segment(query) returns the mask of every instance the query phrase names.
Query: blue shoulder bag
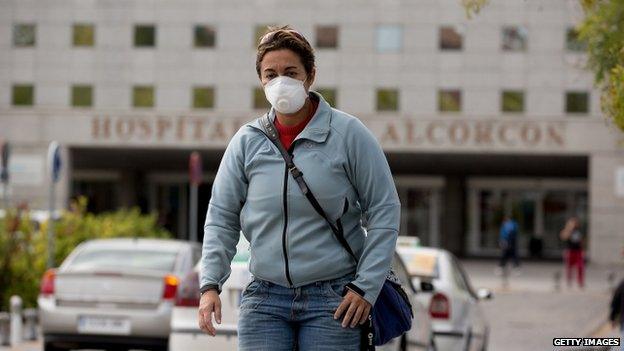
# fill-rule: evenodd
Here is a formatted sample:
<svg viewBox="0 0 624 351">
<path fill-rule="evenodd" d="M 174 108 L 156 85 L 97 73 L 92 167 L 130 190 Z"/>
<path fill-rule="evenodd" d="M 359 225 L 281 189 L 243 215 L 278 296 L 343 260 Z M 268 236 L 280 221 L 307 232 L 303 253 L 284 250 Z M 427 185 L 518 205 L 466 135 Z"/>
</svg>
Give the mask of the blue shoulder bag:
<svg viewBox="0 0 624 351">
<path fill-rule="evenodd" d="M 374 350 L 376 346 L 382 345 L 394 338 L 402 335 L 411 329 L 413 314 L 412 306 L 407 295 L 403 289 L 399 280 L 391 270 L 387 275 L 381 290 L 368 318 L 368 322 L 364 327 L 362 345 L 362 350 Z M 358 260 L 345 239 L 341 219 L 337 220 L 335 226 L 329 219 L 303 179 L 303 174 L 293 162 L 292 157 L 279 140 L 278 133 L 267 114 L 260 118 L 260 123 L 264 130 L 264 133 L 273 144 L 277 147 L 285 161 L 289 171 L 301 190 L 318 214 L 325 219 L 334 234 L 343 247 L 347 251 L 357 264 Z"/>
</svg>

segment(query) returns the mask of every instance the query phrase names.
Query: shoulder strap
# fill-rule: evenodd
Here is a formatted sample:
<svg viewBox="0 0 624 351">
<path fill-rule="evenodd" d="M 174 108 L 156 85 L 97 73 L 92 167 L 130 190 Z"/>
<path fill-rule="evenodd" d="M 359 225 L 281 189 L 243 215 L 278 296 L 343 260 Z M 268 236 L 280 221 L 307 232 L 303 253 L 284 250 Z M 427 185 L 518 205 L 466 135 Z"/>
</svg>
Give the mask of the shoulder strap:
<svg viewBox="0 0 624 351">
<path fill-rule="evenodd" d="M 263 128 L 263 132 L 267 137 L 279 150 L 283 158 L 290 173 L 297 183 L 302 193 L 304 194 L 315 210 L 327 223 L 338 240 L 344 248 L 357 263 L 358 261 L 355 255 L 345 239 L 342 225 L 340 219 L 337 220 L 336 225 L 333 224 L 324 211 L 307 185 L 303 177 L 303 173 L 297 168 L 293 161 L 292 156 L 284 147 L 279 138 L 278 132 L 270 119 L 268 114 L 266 114 L 260 118 L 260 124 Z"/>
</svg>

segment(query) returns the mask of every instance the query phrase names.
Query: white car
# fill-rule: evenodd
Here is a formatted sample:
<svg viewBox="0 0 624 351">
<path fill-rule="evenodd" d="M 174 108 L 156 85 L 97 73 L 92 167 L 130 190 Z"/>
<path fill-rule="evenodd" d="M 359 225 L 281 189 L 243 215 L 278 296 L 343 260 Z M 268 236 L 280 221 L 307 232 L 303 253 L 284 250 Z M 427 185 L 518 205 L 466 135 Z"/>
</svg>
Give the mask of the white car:
<svg viewBox="0 0 624 351">
<path fill-rule="evenodd" d="M 487 350 L 489 327 L 480 306 L 480 300 L 492 298 L 492 293 L 486 289 L 480 289 L 475 293 L 466 274 L 456 257 L 451 253 L 442 249 L 412 246 L 398 246 L 397 250 L 403 260 L 415 286 L 425 287 L 429 284 L 434 285 L 425 291 L 421 291 L 415 296 L 420 302 L 429 307 L 434 333 L 436 347 L 441 351 L 483 351 Z"/>
<path fill-rule="evenodd" d="M 43 277 L 38 303 L 44 351 L 55 351 L 87 348 L 167 350 L 170 330 L 170 319 L 181 276 L 193 270 L 194 264 L 201 255 L 200 244 L 177 240 L 165 240 L 142 238 L 118 238 L 86 241 L 75 248 L 58 269 L 50 269 Z"/>
<path fill-rule="evenodd" d="M 251 276 L 248 270 L 248 244 L 245 240 L 241 240 L 231 266 L 232 270 L 231 275 L 223 287 L 223 291 L 220 295 L 222 304 L 222 324 L 214 324 L 217 331 L 216 337 L 211 337 L 200 330 L 198 325 L 199 285 L 198 275 L 199 269 L 199 263 L 194 272 L 182 281 L 178 296 L 178 302 L 173 310 L 171 324 L 171 332 L 169 340 L 169 351 L 216 350 L 237 350 L 237 325 L 241 293 L 251 280 Z M 398 338 L 376 349 L 390 351 L 431 351 L 435 349 L 431 324 L 428 311 L 416 298 L 414 289 L 411 284 L 410 279 L 399 256 L 395 254 L 393 265 L 396 274 L 400 278 L 413 306 L 414 318 L 411 330 L 403 338 Z"/>
</svg>

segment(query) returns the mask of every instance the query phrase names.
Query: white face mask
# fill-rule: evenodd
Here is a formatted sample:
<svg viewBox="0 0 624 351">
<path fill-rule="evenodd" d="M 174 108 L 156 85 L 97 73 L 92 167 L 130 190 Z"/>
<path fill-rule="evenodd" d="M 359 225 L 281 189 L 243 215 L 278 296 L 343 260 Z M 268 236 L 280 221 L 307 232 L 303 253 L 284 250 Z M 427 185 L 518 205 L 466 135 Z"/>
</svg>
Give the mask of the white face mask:
<svg viewBox="0 0 624 351">
<path fill-rule="evenodd" d="M 279 76 L 271 80 L 264 86 L 264 90 L 266 98 L 277 111 L 283 114 L 291 114 L 300 110 L 303 106 L 307 97 L 307 95 L 302 81 L 285 76 Z"/>
</svg>

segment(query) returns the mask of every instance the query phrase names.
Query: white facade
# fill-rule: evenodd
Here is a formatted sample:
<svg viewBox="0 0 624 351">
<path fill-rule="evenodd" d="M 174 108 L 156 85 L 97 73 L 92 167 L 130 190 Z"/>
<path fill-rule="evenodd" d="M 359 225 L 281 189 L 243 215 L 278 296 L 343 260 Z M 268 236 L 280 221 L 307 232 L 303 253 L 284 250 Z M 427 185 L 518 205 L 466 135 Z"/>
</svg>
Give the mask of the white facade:
<svg viewBox="0 0 624 351">
<path fill-rule="evenodd" d="M 569 200 L 568 205 L 584 203 L 581 215 L 569 207 L 565 215 L 578 214 L 586 220 L 590 255 L 593 261 L 614 262 L 621 259 L 624 198 L 616 193 L 616 171 L 624 166 L 623 134 L 608 126 L 600 111 L 598 90 L 592 88 L 592 73 L 584 70 L 585 54 L 566 49 L 566 34 L 583 16 L 576 0 L 493 1 L 477 15 L 469 20 L 459 0 L 334 1 L 244 0 L 223 1 L 211 0 L 60 1 L 0 0 L 0 138 L 8 139 L 13 147 L 10 199 L 14 202 L 27 201 L 34 207 L 46 207 L 45 149 L 51 140 L 57 140 L 65 146 L 66 170 L 59 206 L 77 191 L 76 182 L 107 180 L 117 185 L 116 205 L 141 204 L 140 196 L 132 196 L 147 182 L 145 206 L 153 211 L 161 207 L 158 184 L 185 182 L 187 150 L 200 149 L 208 156 L 206 171 L 214 174 L 221 152 L 239 125 L 263 112 L 254 108 L 254 89 L 260 85 L 255 71 L 255 34 L 258 24 L 290 24 L 315 45 L 317 25 L 329 25 L 338 27 L 338 47 L 316 49 L 318 73 L 314 87 L 336 89 L 336 107 L 362 119 L 376 135 L 389 156 L 402 196 L 409 197 L 409 189 L 425 189 L 416 197 L 427 204 L 404 211 L 404 222 L 417 218 L 415 236 L 425 229 L 428 244 L 445 246 L 457 252 L 478 255 L 495 254 L 491 233 L 485 237 L 479 224 L 486 219 L 479 191 L 513 193 L 517 188 L 520 195 L 501 195 L 507 211 L 515 212 L 515 201 L 528 208 L 530 235 L 542 238 L 549 223 L 549 192 L 556 193 L 563 183 L 568 195 L 581 191 L 580 200 Z M 503 51 L 503 28 L 516 26 L 526 30 L 525 51 Z M 214 87 L 214 107 L 200 110 L 192 107 L 194 85 Z M 74 23 L 94 25 L 94 46 L 74 47 L 72 39 Z M 438 92 L 451 89 L 461 91 L 460 112 L 440 112 Z M 215 47 L 198 48 L 193 45 L 195 25 L 212 25 L 216 34 Z M 451 25 L 463 38 L 460 50 L 440 50 L 440 28 Z M 20 48 L 14 44 L 15 24 L 35 24 L 35 45 Z M 398 90 L 398 109 L 391 111 L 377 111 L 377 88 Z M 154 86 L 154 107 L 133 107 L 132 88 L 141 85 Z M 588 110 L 581 113 L 566 113 L 566 92 L 588 92 Z M 524 102 L 523 112 L 501 112 L 502 91 L 521 91 Z M 92 107 L 72 107 L 71 88 L 74 84 L 92 86 Z M 135 47 L 134 26 L 146 24 L 155 27 L 155 46 Z M 14 106 L 13 86 L 23 84 L 34 86 L 33 106 Z M 380 28 L 390 26 L 397 37 L 380 34 Z M 177 165 L 158 165 L 161 153 L 163 160 L 178 160 Z M 134 167 L 139 159 L 149 166 L 147 170 Z M 185 208 L 182 200 L 177 214 L 184 219 Z M 185 231 L 186 223 L 181 219 L 175 229 Z M 185 187 L 180 185 L 181 199 L 185 199 Z M 557 245 L 551 239 L 551 257 Z M 443 161 L 426 163 L 439 156 Z M 463 165 L 469 159 L 474 169 Z"/>
</svg>

